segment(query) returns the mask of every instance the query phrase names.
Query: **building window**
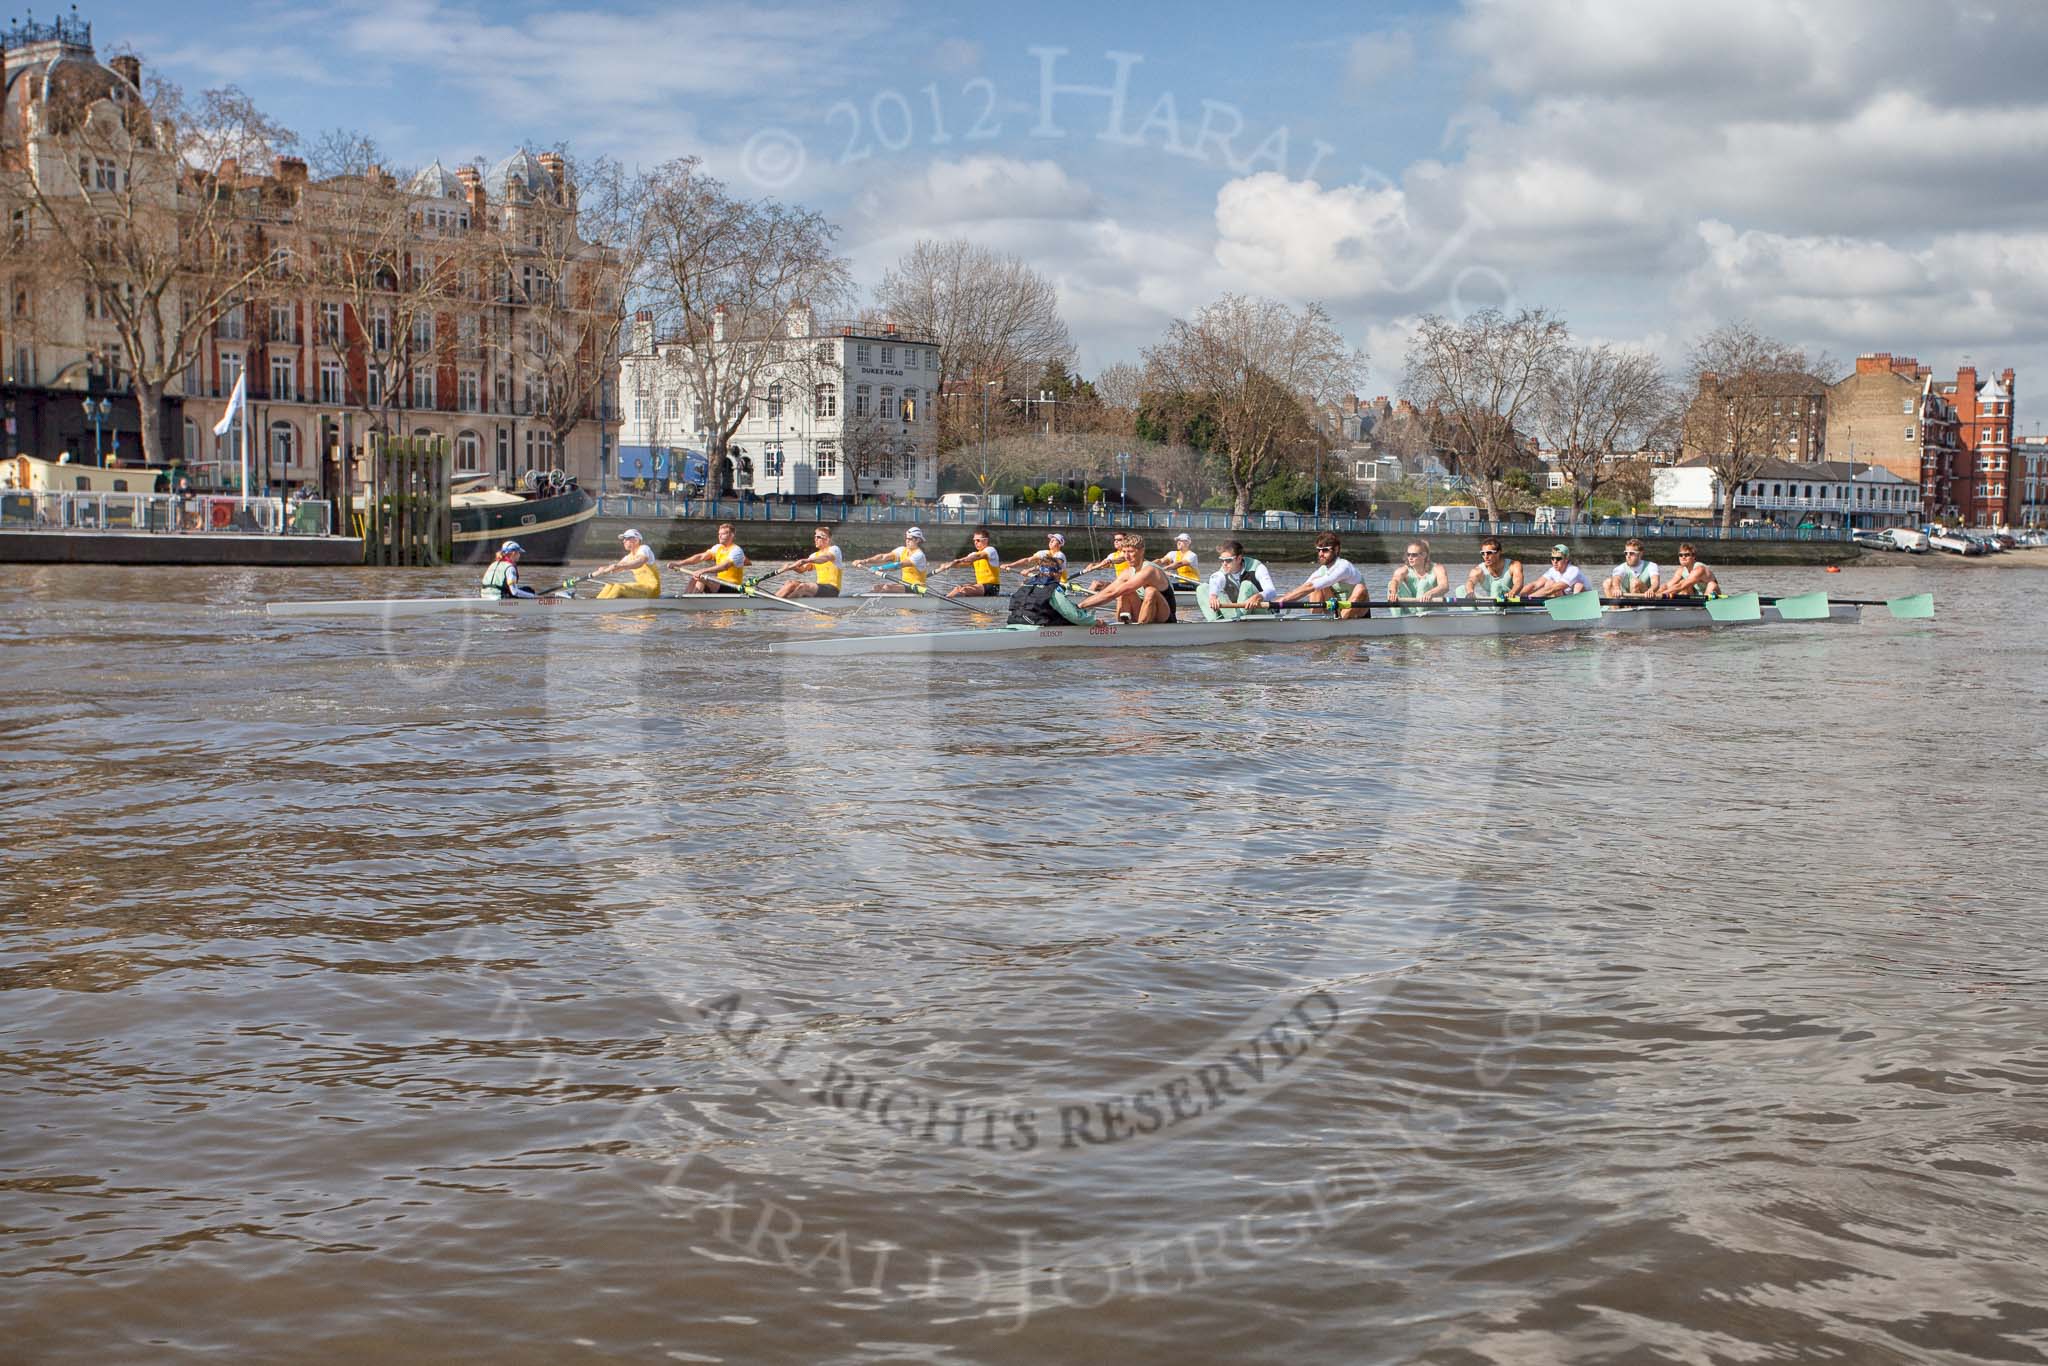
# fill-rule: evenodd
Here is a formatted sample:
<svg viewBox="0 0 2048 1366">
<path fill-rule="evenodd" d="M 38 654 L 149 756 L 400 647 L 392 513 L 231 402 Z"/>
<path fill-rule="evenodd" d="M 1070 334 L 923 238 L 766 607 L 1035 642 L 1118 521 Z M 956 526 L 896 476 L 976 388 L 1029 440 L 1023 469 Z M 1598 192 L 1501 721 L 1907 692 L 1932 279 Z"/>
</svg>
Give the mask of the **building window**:
<svg viewBox="0 0 2048 1366">
<path fill-rule="evenodd" d="M 814 397 L 815 416 L 822 418 L 832 418 L 837 416 L 837 387 L 829 383 L 816 386 Z"/>
<path fill-rule="evenodd" d="M 291 423 L 284 421 L 276 421 L 271 424 L 270 433 L 270 459 L 280 465 L 289 466 L 293 461 L 295 445 L 295 432 Z"/>
<path fill-rule="evenodd" d="M 894 364 L 894 347 L 884 344 L 880 349 L 880 364 L 887 366 Z"/>
<path fill-rule="evenodd" d="M 200 443 L 198 425 L 195 421 L 188 419 L 183 423 L 183 455 L 186 463 L 199 463 L 202 458 L 203 448 Z"/>
<path fill-rule="evenodd" d="M 936 350 L 926 350 L 925 355 L 925 369 L 929 372 L 937 373 L 938 365 L 938 359 Z"/>
<path fill-rule="evenodd" d="M 293 311 L 289 305 L 281 304 L 273 304 L 269 311 L 269 331 L 268 336 L 270 341 L 289 343 L 296 341 L 293 331 Z"/>
<path fill-rule="evenodd" d="M 663 417 L 670 421 L 679 421 L 681 417 L 681 405 L 679 396 L 670 396 L 664 400 Z"/>
<path fill-rule="evenodd" d="M 293 363 L 289 357 L 272 357 L 270 364 L 270 397 L 275 400 L 292 401 L 296 398 L 293 383 Z"/>
<path fill-rule="evenodd" d="M 769 384 L 767 395 L 767 419 L 771 421 L 779 421 L 782 415 L 783 399 L 783 390 L 780 381 Z"/>
<path fill-rule="evenodd" d="M 917 399 L 918 391 L 913 388 L 906 388 L 903 394 L 901 414 L 902 420 L 907 423 L 917 421 Z"/>
<path fill-rule="evenodd" d="M 855 360 L 857 365 L 868 365 L 870 357 L 870 346 L 866 343 L 857 343 L 855 347 Z"/>
<path fill-rule="evenodd" d="M 328 345 L 337 347 L 342 344 L 342 323 L 343 313 L 341 305 L 337 303 L 326 303 L 321 306 L 321 341 Z"/>
<path fill-rule="evenodd" d="M 413 375 L 413 408 L 432 409 L 437 407 L 435 377 L 432 371 L 420 371 Z"/>
<path fill-rule="evenodd" d="M 864 418 L 869 417 L 872 392 L 871 386 L 861 385 L 856 387 L 852 417 Z"/>
<path fill-rule="evenodd" d="M 816 449 L 816 473 L 821 478 L 836 478 L 839 472 L 838 459 L 835 442 L 820 442 Z"/>
<path fill-rule="evenodd" d="M 372 312 L 370 332 L 371 347 L 379 352 L 388 350 L 390 346 L 390 319 L 387 313 L 380 309 Z"/>
<path fill-rule="evenodd" d="M 371 366 L 366 372 L 366 404 L 373 409 L 383 405 L 383 373 L 380 367 Z"/>
<path fill-rule="evenodd" d="M 784 475 L 785 465 L 783 448 L 779 445 L 769 445 L 764 452 L 764 467 L 767 477 L 779 479 Z"/>
<path fill-rule="evenodd" d="M 236 303 L 224 307 L 219 316 L 216 326 L 216 333 L 221 340 L 245 340 L 244 315 L 243 305 Z"/>
<path fill-rule="evenodd" d="M 880 399 L 878 413 L 885 421 L 897 414 L 896 392 L 894 386 L 882 386 L 880 390 Z"/>
<path fill-rule="evenodd" d="M 220 396 L 226 396 L 231 393 L 242 372 L 243 364 L 243 357 L 240 352 L 222 351 L 219 355 L 220 383 Z"/>
<path fill-rule="evenodd" d="M 885 447 L 877 456 L 875 474 L 876 479 L 893 479 L 895 475 L 895 454 L 892 449 Z"/>
<path fill-rule="evenodd" d="M 526 456 L 529 469 L 552 469 L 554 457 L 554 433 L 547 428 L 538 425 L 528 426 L 526 437 Z"/>
<path fill-rule="evenodd" d="M 496 442 L 496 455 L 497 471 L 500 476 L 508 475 L 511 469 L 512 451 L 512 441 L 510 431 L 503 427 L 497 429 Z"/>
<path fill-rule="evenodd" d="M 435 332 L 432 314 L 421 314 L 415 317 L 412 328 L 412 339 L 415 349 L 426 350 L 433 346 Z"/>
<path fill-rule="evenodd" d="M 465 430 L 456 435 L 454 468 L 458 474 L 473 474 L 481 471 L 481 442 L 477 432 Z"/>
<path fill-rule="evenodd" d="M 458 408 L 463 411 L 475 412 L 481 410 L 481 392 L 479 375 L 473 371 L 464 371 L 458 377 Z"/>
</svg>

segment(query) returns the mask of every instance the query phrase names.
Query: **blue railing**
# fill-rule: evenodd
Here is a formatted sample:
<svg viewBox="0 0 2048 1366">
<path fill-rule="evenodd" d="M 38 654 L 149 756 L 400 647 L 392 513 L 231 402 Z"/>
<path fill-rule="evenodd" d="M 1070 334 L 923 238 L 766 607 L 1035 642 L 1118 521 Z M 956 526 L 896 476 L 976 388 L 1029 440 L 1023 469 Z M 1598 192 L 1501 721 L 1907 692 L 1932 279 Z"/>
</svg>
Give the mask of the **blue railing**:
<svg viewBox="0 0 2048 1366">
<path fill-rule="evenodd" d="M 1233 528 L 1231 514 L 1217 510 L 1093 511 L 1023 507 L 984 511 L 908 502 L 843 504 L 838 502 L 681 498 L 633 494 L 609 494 L 598 497 L 598 515 L 659 522 L 671 518 L 744 522 L 856 523 L 1068 528 L 1076 526 L 1222 532 L 1233 530 L 1335 531 L 1398 536 L 1499 534 L 1523 537 L 1637 537 L 1667 540 L 1848 541 L 1849 530 L 1841 528 L 1734 527 L 1644 519 L 1599 519 L 1570 529 L 1522 520 L 1465 523 L 1445 528 L 1418 520 L 1275 512 L 1252 513 L 1243 528 Z"/>
</svg>

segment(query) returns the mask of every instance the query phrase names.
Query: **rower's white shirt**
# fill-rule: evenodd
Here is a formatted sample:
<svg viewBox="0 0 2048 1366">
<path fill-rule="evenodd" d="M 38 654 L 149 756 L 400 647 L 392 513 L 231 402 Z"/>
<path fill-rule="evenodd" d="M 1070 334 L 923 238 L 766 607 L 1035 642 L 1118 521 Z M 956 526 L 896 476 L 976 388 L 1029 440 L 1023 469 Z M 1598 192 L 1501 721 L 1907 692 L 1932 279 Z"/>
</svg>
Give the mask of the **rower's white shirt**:
<svg viewBox="0 0 2048 1366">
<path fill-rule="evenodd" d="M 1637 578 L 1661 576 L 1661 570 L 1657 564 L 1646 559 L 1632 568 L 1625 560 L 1615 567 L 1611 576 L 1626 579 L 1632 575 Z"/>
<path fill-rule="evenodd" d="M 1043 553 L 1042 562 L 1062 574 L 1066 572 L 1068 563 L 1066 553 L 1062 550 L 1048 550 Z"/>
<path fill-rule="evenodd" d="M 1270 601 L 1280 595 L 1270 572 L 1263 562 L 1257 562 L 1252 572 L 1252 578 L 1259 590 L 1261 596 Z M 1212 597 L 1225 601 L 1230 600 L 1226 590 L 1227 571 L 1220 569 L 1209 578 L 1208 585 Z"/>
<path fill-rule="evenodd" d="M 1584 574 L 1576 564 L 1566 566 L 1565 572 L 1561 573 L 1554 567 L 1548 568 L 1538 581 L 1540 583 L 1562 583 L 1569 587 L 1575 585 L 1590 592 L 1590 585 Z"/>
<path fill-rule="evenodd" d="M 910 552 L 906 555 L 899 552 L 897 562 L 901 565 L 913 567 L 921 572 L 926 570 L 928 559 L 923 549 L 914 549 L 907 546 L 902 548 Z"/>
<path fill-rule="evenodd" d="M 643 542 L 633 551 L 621 557 L 619 563 L 622 569 L 629 570 L 653 566 L 657 560 L 651 549 Z"/>
<path fill-rule="evenodd" d="M 1356 566 L 1345 558 L 1335 557 L 1330 564 L 1319 567 L 1311 573 L 1307 582 L 1309 588 L 1322 589 L 1337 586 L 1349 586 L 1363 583 L 1363 578 Z"/>
<path fill-rule="evenodd" d="M 720 568 L 729 567 L 744 567 L 748 562 L 746 554 L 740 546 L 735 544 L 730 546 L 714 546 L 707 552 L 713 556 L 713 563 Z"/>
<path fill-rule="evenodd" d="M 822 550 L 814 551 L 807 561 L 812 564 L 829 563 L 843 568 L 844 558 L 841 548 L 835 544 L 829 546 Z M 819 560 L 820 555 L 824 557 L 823 561 Z"/>
<path fill-rule="evenodd" d="M 975 558 L 984 558 L 991 567 L 999 569 L 1002 563 L 999 552 L 993 544 L 982 549 L 972 552 L 969 557 L 970 561 Z"/>
<path fill-rule="evenodd" d="M 1198 558 L 1193 550 L 1176 548 L 1163 557 L 1167 562 L 1167 567 L 1175 570 L 1184 565 L 1192 571 L 1198 567 Z"/>
</svg>

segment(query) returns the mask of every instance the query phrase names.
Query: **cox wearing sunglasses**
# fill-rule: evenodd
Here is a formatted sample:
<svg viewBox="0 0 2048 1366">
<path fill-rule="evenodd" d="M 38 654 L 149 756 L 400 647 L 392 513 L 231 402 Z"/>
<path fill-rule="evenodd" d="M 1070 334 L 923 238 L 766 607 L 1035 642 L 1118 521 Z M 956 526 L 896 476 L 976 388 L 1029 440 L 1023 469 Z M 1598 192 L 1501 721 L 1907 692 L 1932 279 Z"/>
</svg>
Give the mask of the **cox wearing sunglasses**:
<svg viewBox="0 0 2048 1366">
<path fill-rule="evenodd" d="M 1551 547 L 1550 566 L 1534 584 L 1525 585 L 1522 596 L 1528 599 L 1544 599 L 1591 591 L 1591 586 L 1581 569 L 1571 563 L 1570 548 L 1559 542 Z"/>
</svg>

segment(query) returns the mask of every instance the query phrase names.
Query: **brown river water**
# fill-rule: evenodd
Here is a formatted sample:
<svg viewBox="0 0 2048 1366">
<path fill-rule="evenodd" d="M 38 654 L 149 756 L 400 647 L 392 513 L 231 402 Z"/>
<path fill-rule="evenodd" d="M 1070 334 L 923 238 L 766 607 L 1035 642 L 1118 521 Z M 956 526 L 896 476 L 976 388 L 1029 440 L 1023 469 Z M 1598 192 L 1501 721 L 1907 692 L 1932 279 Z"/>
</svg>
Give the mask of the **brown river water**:
<svg viewBox="0 0 2048 1366">
<path fill-rule="evenodd" d="M 0 1297 L 10 1361 L 1360 1362 L 2043 1362 L 2048 1343 L 2048 959 L 2042 933 L 2048 572 L 1903 560 L 1874 568 L 1741 570 L 1730 586 L 1879 598 L 1931 587 L 1938 619 L 1715 631 L 909 660 L 787 660 L 761 647 L 794 634 L 934 628 L 933 617 L 441 619 L 341 624 L 265 618 L 263 600 L 465 592 L 475 573 L 4 567 L 4 918 L 0 952 Z"/>
</svg>

